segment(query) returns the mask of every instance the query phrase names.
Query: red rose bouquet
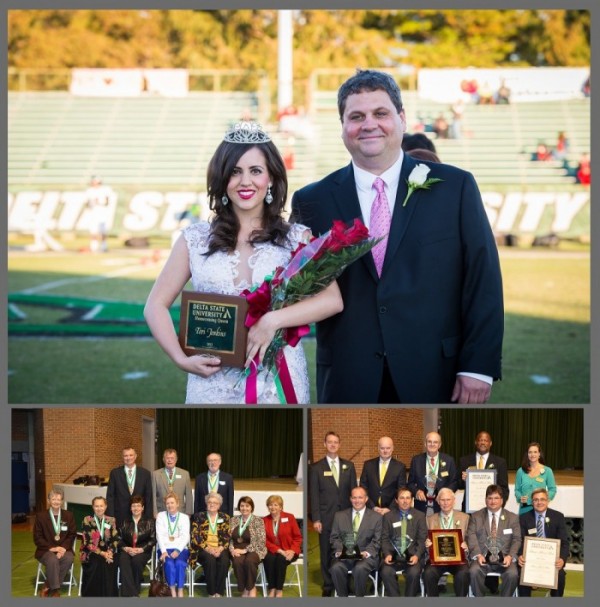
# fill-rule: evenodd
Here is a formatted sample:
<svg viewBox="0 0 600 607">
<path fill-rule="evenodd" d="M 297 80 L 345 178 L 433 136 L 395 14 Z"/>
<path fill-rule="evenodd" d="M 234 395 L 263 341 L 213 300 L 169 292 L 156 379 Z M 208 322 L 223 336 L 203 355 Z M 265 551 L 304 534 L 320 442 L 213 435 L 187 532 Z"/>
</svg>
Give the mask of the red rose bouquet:
<svg viewBox="0 0 600 607">
<path fill-rule="evenodd" d="M 276 310 L 291 305 L 320 292 L 340 276 L 346 267 L 371 250 L 381 239 L 369 238 L 368 230 L 360 220 L 355 219 L 352 226 L 348 227 L 341 221 L 334 221 L 331 230 L 318 238 L 314 238 L 307 244 L 300 244 L 292 254 L 290 261 L 286 267 L 277 267 L 272 276 L 268 276 L 260 286 L 244 293 L 249 304 L 249 308 L 245 325 L 250 327 L 258 321 L 262 315 L 271 310 Z M 262 368 L 273 372 L 281 403 L 297 404 L 296 398 L 283 351 L 285 345 L 296 346 L 302 336 L 309 332 L 308 326 L 279 329 L 267 350 L 263 359 Z M 256 374 L 259 366 L 254 364 L 246 372 L 246 403 L 256 403 Z"/>
</svg>

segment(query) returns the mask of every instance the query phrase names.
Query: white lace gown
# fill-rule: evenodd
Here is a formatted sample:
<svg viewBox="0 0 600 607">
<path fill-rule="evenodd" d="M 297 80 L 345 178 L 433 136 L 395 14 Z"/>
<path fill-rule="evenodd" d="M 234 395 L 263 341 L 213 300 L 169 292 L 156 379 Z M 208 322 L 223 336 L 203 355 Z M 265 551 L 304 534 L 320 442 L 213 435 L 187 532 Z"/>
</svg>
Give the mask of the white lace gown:
<svg viewBox="0 0 600 607">
<path fill-rule="evenodd" d="M 197 291 L 233 295 L 240 295 L 243 290 L 252 286 L 245 281 L 238 282 L 238 268 L 240 257 L 238 251 L 228 254 L 220 251 L 208 256 L 204 255 L 208 249 L 208 242 L 210 231 L 210 223 L 201 222 L 190 226 L 183 231 L 188 250 L 193 289 Z M 222 370 L 207 378 L 192 374 L 188 374 L 186 404 L 243 404 L 245 400 L 245 379 L 240 380 L 240 369 L 224 367 Z M 289 248 L 266 243 L 257 244 L 248 262 L 251 269 L 253 284 L 261 284 L 266 276 L 273 272 L 277 266 L 284 265 L 289 261 L 292 252 L 300 242 L 306 241 L 307 227 L 297 224 L 292 224 L 288 236 L 290 243 Z M 310 396 L 307 366 L 301 342 L 294 347 L 286 346 L 284 351 L 299 405 L 309 403 Z M 260 371 L 257 380 L 258 404 L 280 404 L 272 374 Z"/>
</svg>

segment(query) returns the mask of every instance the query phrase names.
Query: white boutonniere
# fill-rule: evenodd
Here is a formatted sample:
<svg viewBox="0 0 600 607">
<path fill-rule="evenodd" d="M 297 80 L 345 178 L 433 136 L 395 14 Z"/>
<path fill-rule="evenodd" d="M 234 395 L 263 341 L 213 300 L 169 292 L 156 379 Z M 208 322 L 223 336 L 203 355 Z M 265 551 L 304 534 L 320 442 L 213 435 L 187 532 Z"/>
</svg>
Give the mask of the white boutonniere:
<svg viewBox="0 0 600 607">
<path fill-rule="evenodd" d="M 437 178 L 426 178 L 431 169 L 427 165 L 421 164 L 417 164 L 410 174 L 407 181 L 408 188 L 408 192 L 403 202 L 402 206 L 406 206 L 407 201 L 414 191 L 418 189 L 430 189 L 430 186 L 444 180 Z"/>
<path fill-rule="evenodd" d="M 500 517 L 500 520 L 504 521 L 505 519 L 505 517 L 503 513 Z"/>
<path fill-rule="evenodd" d="M 540 470 L 540 474 L 544 474 L 545 472 L 545 468 L 542 467 Z"/>
<path fill-rule="evenodd" d="M 414 517 L 410 514 L 408 514 L 406 518 L 408 519 L 406 520 L 410 520 Z"/>
<path fill-rule="evenodd" d="M 546 523 L 550 523 L 550 519 L 549 517 L 545 517 L 545 521 Z"/>
<path fill-rule="evenodd" d="M 342 464 L 342 470 L 346 470 L 348 467 L 346 464 Z"/>
<path fill-rule="evenodd" d="M 458 527 L 460 526 L 460 522 L 458 519 L 455 524 L 457 528 Z"/>
<path fill-rule="evenodd" d="M 445 467 L 446 466 L 446 462 L 444 461 L 442 461 L 441 464 L 442 467 Z"/>
<path fill-rule="evenodd" d="M 491 462 L 488 466 L 488 469 L 492 469 L 494 468 L 494 464 L 492 463 Z"/>
</svg>

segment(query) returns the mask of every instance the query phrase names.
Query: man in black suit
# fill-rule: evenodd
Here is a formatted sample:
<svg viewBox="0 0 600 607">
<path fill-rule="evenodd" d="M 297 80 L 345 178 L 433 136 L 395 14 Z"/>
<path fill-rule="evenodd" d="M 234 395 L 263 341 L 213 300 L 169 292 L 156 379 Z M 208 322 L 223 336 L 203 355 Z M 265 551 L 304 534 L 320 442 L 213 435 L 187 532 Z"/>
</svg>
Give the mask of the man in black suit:
<svg viewBox="0 0 600 607">
<path fill-rule="evenodd" d="M 418 161 L 403 153 L 401 145 L 407 122 L 399 88 L 391 76 L 372 70 L 362 70 L 345 82 L 338 92 L 338 109 L 342 125 L 342 138 L 352 158 L 351 164 L 296 192 L 292 199 L 293 219 L 310 227 L 315 236 L 330 230 L 334 219 L 350 223 L 360 217 L 373 235 L 385 237 L 379 245 L 345 270 L 338 280 L 344 303 L 344 311 L 317 323 L 317 391 L 319 403 L 484 403 L 489 399 L 492 381 L 500 378 L 503 329 L 502 283 L 497 249 L 479 191 L 472 174 L 448 165 Z"/>
<path fill-rule="evenodd" d="M 558 570 L 558 587 L 550 591 L 551 597 L 563 597 L 565 588 L 566 574 L 564 568 L 569 555 L 569 539 L 564 516 L 561 512 L 548 508 L 549 500 L 547 489 L 543 488 L 533 489 L 532 497 L 533 510 L 525 513 L 519 517 L 522 536 L 524 538 L 529 536 L 551 538 L 560 540 L 560 546 L 559 557 L 555 563 Z M 519 585 L 519 596 L 530 597 L 532 590 L 530 586 Z M 523 544 L 519 552 L 518 563 L 520 567 L 524 567 Z M 538 533 L 538 516 L 540 520 Z"/>
<path fill-rule="evenodd" d="M 405 597 L 415 597 L 420 594 L 420 577 L 423 567 L 423 563 L 426 551 L 425 544 L 427 537 L 427 526 L 425 514 L 411 507 L 412 495 L 410 489 L 406 486 L 398 489 L 396 498 L 397 510 L 393 510 L 384 515 L 383 520 L 382 555 L 381 576 L 386 596 L 393 597 L 400 596 L 397 574 L 397 570 L 402 570 L 405 578 Z"/>
<path fill-rule="evenodd" d="M 146 508 L 152 508 L 153 500 L 151 474 L 149 470 L 136 465 L 137 453 L 133 447 L 125 447 L 122 453 L 124 465 L 111 470 L 106 494 L 107 506 L 106 514 L 115 517 L 119 528 L 130 515 L 130 495 L 141 495 L 144 499 Z"/>
<path fill-rule="evenodd" d="M 481 431 L 476 435 L 475 444 L 476 452 L 461 457 L 459 461 L 459 469 L 461 473 L 461 477 L 458 483 L 458 488 L 465 490 L 467 474 L 467 469 L 494 469 L 497 471 L 496 476 L 496 484 L 501 487 L 503 495 L 503 506 L 505 506 L 509 496 L 509 491 L 507 467 L 506 460 L 490 452 L 493 443 L 491 436 L 487 431 Z M 466 513 L 466 500 L 463 496 L 462 509 Z"/>
<path fill-rule="evenodd" d="M 414 507 L 425 514 L 429 515 L 440 511 L 440 507 L 436 499 L 438 493 L 441 488 L 446 487 L 455 492 L 458 485 L 458 478 L 455 461 L 450 455 L 440 452 L 442 441 L 441 435 L 436 432 L 431 432 L 426 435 L 425 442 L 426 451 L 413 457 L 411 461 L 408 479 L 408 485 L 414 497 Z"/>
<path fill-rule="evenodd" d="M 366 507 L 368 497 L 364 487 L 354 487 L 351 492 L 350 500 L 352 504 L 351 508 L 336 512 L 334 517 L 330 539 L 335 559 L 331 566 L 331 575 L 337 595 L 346 598 L 349 594 L 349 570 L 354 579 L 355 597 L 365 597 L 369 574 L 378 569 L 383 524 L 382 517 Z M 352 549 L 356 546 L 360 552 L 360 559 L 344 559 L 344 547 Z M 350 537 L 353 541 L 349 542 Z"/>
<path fill-rule="evenodd" d="M 406 467 L 402 462 L 392 457 L 394 446 L 393 441 L 390 437 L 384 436 L 379 439 L 378 444 L 379 457 L 365 461 L 360 479 L 360 486 L 364 487 L 369 497 L 367 506 L 382 515 L 388 513 L 391 507 L 395 507 L 395 496 L 397 489 L 406 485 Z"/>
<path fill-rule="evenodd" d="M 521 529 L 518 516 L 502 507 L 503 496 L 501 488 L 497 485 L 492 484 L 486 488 L 486 506 L 471 515 L 467 531 L 467 543 L 469 550 L 470 567 L 469 571 L 471 588 L 475 597 L 485 597 L 485 579 L 488 573 L 492 572 L 499 573 L 502 581 L 500 595 L 504 597 L 511 597 L 516 589 L 519 579 L 516 563 L 521 543 Z"/>
<path fill-rule="evenodd" d="M 330 430 L 325 437 L 324 445 L 326 450 L 326 456 L 309 467 L 309 494 L 311 517 L 315 531 L 319 534 L 321 569 L 323 579 L 322 596 L 331 596 L 334 587 L 330 572 L 331 562 L 331 552 L 330 537 L 336 512 L 347 509 L 351 506 L 350 497 L 352 489 L 357 486 L 357 477 L 354 465 L 351 461 L 339 458 L 338 454 L 340 443 L 340 435 Z"/>
<path fill-rule="evenodd" d="M 194 498 L 194 513 L 206 510 L 205 496 L 210 492 L 215 491 L 223 497 L 223 502 L 221 511 L 232 517 L 234 509 L 234 480 L 232 475 L 220 470 L 222 459 L 220 453 L 211 453 L 207 456 L 207 460 L 208 471 L 200 474 L 196 476 Z"/>
</svg>

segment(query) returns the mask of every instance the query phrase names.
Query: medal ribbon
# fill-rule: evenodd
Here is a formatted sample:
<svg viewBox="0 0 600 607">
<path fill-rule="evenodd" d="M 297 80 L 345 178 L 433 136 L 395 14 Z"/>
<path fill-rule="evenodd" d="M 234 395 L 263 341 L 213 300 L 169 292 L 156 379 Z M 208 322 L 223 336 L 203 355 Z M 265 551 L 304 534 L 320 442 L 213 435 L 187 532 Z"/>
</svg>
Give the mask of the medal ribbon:
<svg viewBox="0 0 600 607">
<path fill-rule="evenodd" d="M 135 484 L 136 472 L 131 469 L 124 468 L 126 469 L 127 486 L 128 484 L 129 493 L 131 494 L 133 493 L 133 489 Z"/>
<path fill-rule="evenodd" d="M 169 513 L 167 519 L 168 528 L 168 532 L 170 537 L 174 537 L 175 535 L 175 530 L 177 529 L 180 513 L 178 513 L 174 521 L 174 524 L 172 528 L 171 525 L 171 516 Z"/>
<path fill-rule="evenodd" d="M 165 473 L 167 477 L 167 480 L 169 488 L 172 488 L 174 483 L 175 475 L 176 471 L 176 467 L 173 468 L 171 476 L 169 475 L 168 470 L 165 466 Z"/>
<path fill-rule="evenodd" d="M 453 524 L 453 513 L 449 516 L 447 516 L 441 515 L 441 520 L 443 530 L 444 529 L 448 529 L 452 528 Z"/>
<path fill-rule="evenodd" d="M 278 537 L 278 531 L 279 527 L 280 519 L 276 521 L 273 521 L 273 531 L 276 538 Z"/>
<path fill-rule="evenodd" d="M 208 476 L 208 486 L 209 492 L 215 492 L 217 487 L 219 474 L 217 473 L 213 475 L 209 473 Z"/>
<path fill-rule="evenodd" d="M 51 507 L 49 511 L 56 537 L 60 535 L 61 515 L 61 511 L 59 510 L 58 516 L 56 520 L 52 511 Z"/>
<path fill-rule="evenodd" d="M 217 535 L 217 528 L 218 512 L 215 517 L 215 521 L 213 525 L 210 516 L 208 512 L 206 512 L 210 530 L 214 535 Z"/>
<path fill-rule="evenodd" d="M 135 548 L 137 543 L 138 531 L 138 526 L 136 521 L 134 520 L 133 519 L 134 525 L 133 544 L 133 548 Z"/>
<path fill-rule="evenodd" d="M 240 538 L 243 534 L 253 516 L 252 513 L 248 518 L 244 524 L 242 524 L 244 518 L 240 517 L 240 523 L 238 529 L 238 534 Z"/>
<path fill-rule="evenodd" d="M 95 522 L 100 534 L 101 541 L 104 541 L 104 536 L 105 520 L 104 516 L 101 521 L 100 523 L 98 519 L 95 514 L 94 517 Z"/>
</svg>

